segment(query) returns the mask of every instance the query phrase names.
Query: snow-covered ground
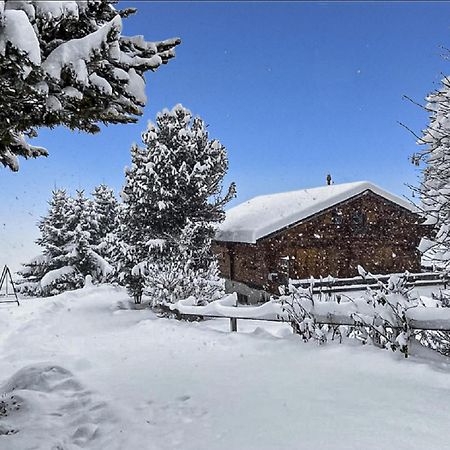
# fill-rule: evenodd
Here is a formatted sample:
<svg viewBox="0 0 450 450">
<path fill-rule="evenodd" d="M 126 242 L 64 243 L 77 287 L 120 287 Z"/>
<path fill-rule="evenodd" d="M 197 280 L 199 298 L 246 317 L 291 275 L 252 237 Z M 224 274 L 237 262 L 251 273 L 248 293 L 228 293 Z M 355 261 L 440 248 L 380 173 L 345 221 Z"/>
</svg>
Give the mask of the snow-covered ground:
<svg viewBox="0 0 450 450">
<path fill-rule="evenodd" d="M 195 449 L 442 449 L 449 446 L 450 365 L 448 360 L 422 349 L 406 361 L 401 355 L 358 344 L 329 344 L 319 347 L 312 343 L 304 344 L 284 324 L 239 322 L 240 333 L 229 333 L 227 320 L 210 320 L 198 324 L 158 318 L 148 310 L 132 310 L 124 290 L 108 287 L 83 289 L 48 299 L 25 300 L 19 308 L 13 305 L 0 307 L 0 450 L 52 449 L 67 450 L 83 448 L 108 450 Z"/>
</svg>

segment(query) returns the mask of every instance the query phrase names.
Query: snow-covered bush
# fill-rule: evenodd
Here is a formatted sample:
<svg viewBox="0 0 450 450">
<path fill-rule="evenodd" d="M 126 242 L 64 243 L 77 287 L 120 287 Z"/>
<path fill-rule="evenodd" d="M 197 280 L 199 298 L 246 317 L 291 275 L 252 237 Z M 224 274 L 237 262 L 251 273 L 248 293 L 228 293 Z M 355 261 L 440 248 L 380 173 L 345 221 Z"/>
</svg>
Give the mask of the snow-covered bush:
<svg viewBox="0 0 450 450">
<path fill-rule="evenodd" d="M 288 292 L 280 297 L 281 307 L 291 323 L 295 333 L 300 334 L 305 341 L 313 339 L 321 344 L 337 337 L 341 340 L 344 336 L 357 339 L 365 343 L 370 342 L 383 348 L 388 348 L 394 351 L 398 350 L 407 357 L 410 339 L 418 337 L 420 333 L 411 329 L 407 313 L 409 309 L 423 305 L 420 298 L 412 295 L 409 289 L 406 285 L 408 273 L 403 276 L 393 275 L 386 284 L 360 268 L 360 273 L 363 277 L 368 278 L 378 285 L 377 289 L 368 288 L 362 298 L 357 300 L 346 300 L 347 307 L 333 308 L 333 303 L 337 304 L 341 301 L 336 297 L 331 297 L 326 300 L 315 299 L 313 293 L 314 284 L 307 289 L 300 288 L 290 285 Z M 332 319 L 336 309 L 346 325 L 331 325 Z"/>
<path fill-rule="evenodd" d="M 434 350 L 446 356 L 450 356 L 450 332 L 446 331 L 434 330 L 424 330 L 419 332 L 417 338 L 421 344 Z M 435 297 L 436 306 L 446 308 L 450 308 L 450 293 L 447 289 L 442 291 L 440 291 L 439 295 Z"/>
<path fill-rule="evenodd" d="M 144 275 L 145 291 L 151 298 L 153 307 L 169 304 L 191 297 L 195 298 L 198 306 L 220 298 L 224 295 L 224 280 L 220 278 L 217 260 L 213 259 L 207 264 L 201 264 L 202 260 L 196 261 L 198 250 L 198 243 L 195 239 L 195 225 L 189 223 L 182 231 L 178 240 L 158 240 L 153 243 L 150 257 L 145 261 L 135 266 L 132 272 L 135 276 Z M 206 246 L 201 246 L 202 251 L 210 252 L 210 241 Z M 210 255 L 205 255 L 206 259 Z"/>
<path fill-rule="evenodd" d="M 142 36 L 127 37 L 122 35 L 122 19 L 135 12 L 132 8 L 117 10 L 112 6 L 116 1 L 104 0 L 70 1 L 45 1 L 35 0 L 21 1 L 5 0 L 0 2 L 0 109 L 0 163 L 14 170 L 18 170 L 18 155 L 26 158 L 48 155 L 45 149 L 32 146 L 26 142 L 25 136 L 34 137 L 38 128 L 61 125 L 91 133 L 99 132 L 99 123 L 135 123 L 137 115 L 141 115 L 146 102 L 144 73 L 149 70 L 154 71 L 174 56 L 174 47 L 181 42 L 177 38 L 156 42 L 146 42 Z"/>
<path fill-rule="evenodd" d="M 203 120 L 192 116 L 191 112 L 178 104 L 171 110 L 165 110 L 157 115 L 156 125 L 150 122 L 142 137 L 145 148 L 135 146 L 131 149 L 132 165 L 126 172 L 126 182 L 122 193 L 123 203 L 120 234 L 122 254 L 120 258 L 121 276 L 133 296 L 140 296 L 144 283 L 155 304 L 189 296 L 194 290 L 205 301 L 215 298 L 214 292 L 223 289 L 218 283 L 217 263 L 211 249 L 211 242 L 216 226 L 224 217 L 224 206 L 235 194 L 234 184 L 230 185 L 224 196 L 221 195 L 223 178 L 228 168 L 228 162 L 225 147 L 216 140 L 210 140 Z"/>
<path fill-rule="evenodd" d="M 305 288 L 297 287 L 291 284 L 288 289 L 290 291 L 280 297 L 281 308 L 282 312 L 286 314 L 292 327 L 294 333 L 299 334 L 305 342 L 313 340 L 320 344 L 326 343 L 328 340 L 337 338 L 342 341 L 342 334 L 348 330 L 345 326 L 331 326 L 327 324 L 323 324 L 317 323 L 316 318 L 313 312 L 315 301 L 313 292 L 314 284 L 311 284 L 309 288 Z"/>
<path fill-rule="evenodd" d="M 379 285 L 377 290 L 368 288 L 365 297 L 367 304 L 373 308 L 373 312 L 369 315 L 356 313 L 351 315 L 357 324 L 357 326 L 351 330 L 350 337 L 355 337 L 365 342 L 369 340 L 373 343 L 384 348 L 388 348 L 394 351 L 398 350 L 406 356 L 408 355 L 408 351 L 410 339 L 417 333 L 412 330 L 406 313 L 409 309 L 414 308 L 423 304 L 419 296 L 411 294 L 411 290 L 406 286 L 408 275 L 406 272 L 403 276 L 396 275 L 392 275 L 386 284 L 369 274 L 359 267 L 360 274 L 366 278 L 373 279 Z"/>
</svg>

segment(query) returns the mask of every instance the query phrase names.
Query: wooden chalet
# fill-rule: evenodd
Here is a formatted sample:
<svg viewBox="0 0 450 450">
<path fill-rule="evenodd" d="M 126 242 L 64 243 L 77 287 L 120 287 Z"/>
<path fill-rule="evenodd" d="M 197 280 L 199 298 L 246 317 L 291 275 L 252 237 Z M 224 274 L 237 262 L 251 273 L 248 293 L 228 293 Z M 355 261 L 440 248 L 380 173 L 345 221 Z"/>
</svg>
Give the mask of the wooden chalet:
<svg viewBox="0 0 450 450">
<path fill-rule="evenodd" d="M 420 256 L 417 247 L 424 232 L 421 217 L 411 203 L 368 182 L 356 182 L 344 184 L 334 184 L 316 188 L 256 197 L 227 211 L 225 220 L 218 229 L 214 244 L 222 275 L 227 281 L 227 291 L 237 291 L 242 302 L 254 303 L 266 299 L 269 293 L 278 293 L 278 287 L 289 279 L 300 279 L 326 277 L 352 277 L 358 275 L 357 270 L 358 265 L 375 274 L 397 273 L 407 271 L 420 272 Z"/>
</svg>

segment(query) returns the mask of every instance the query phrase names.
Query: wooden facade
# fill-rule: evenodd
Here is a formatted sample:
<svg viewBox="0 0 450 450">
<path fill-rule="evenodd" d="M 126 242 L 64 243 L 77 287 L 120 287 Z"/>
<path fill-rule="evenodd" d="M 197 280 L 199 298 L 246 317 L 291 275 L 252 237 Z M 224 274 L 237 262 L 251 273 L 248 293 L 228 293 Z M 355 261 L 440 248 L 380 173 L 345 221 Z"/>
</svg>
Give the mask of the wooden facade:
<svg viewBox="0 0 450 450">
<path fill-rule="evenodd" d="M 409 271 L 416 272 L 420 271 L 420 256 L 417 247 L 425 231 L 419 215 L 371 191 L 367 191 L 259 239 L 254 243 L 215 241 L 214 248 L 219 260 L 220 269 L 223 277 L 234 282 L 241 283 L 251 288 L 277 294 L 279 284 L 284 284 L 288 278 L 295 279 L 315 278 L 331 276 L 336 277 L 352 277 L 358 275 L 357 268 L 358 264 L 373 273 L 382 274 Z"/>
</svg>

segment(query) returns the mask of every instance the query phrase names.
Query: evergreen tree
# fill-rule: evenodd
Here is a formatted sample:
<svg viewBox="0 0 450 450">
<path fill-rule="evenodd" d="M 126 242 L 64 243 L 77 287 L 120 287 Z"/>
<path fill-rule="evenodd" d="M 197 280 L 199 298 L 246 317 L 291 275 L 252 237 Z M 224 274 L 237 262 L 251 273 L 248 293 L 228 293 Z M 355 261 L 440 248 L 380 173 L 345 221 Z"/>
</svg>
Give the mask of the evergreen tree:
<svg viewBox="0 0 450 450">
<path fill-rule="evenodd" d="M 174 47 L 180 43 L 179 38 L 158 42 L 146 42 L 142 36 L 128 37 L 122 36 L 122 19 L 135 12 L 132 8 L 118 11 L 113 8 L 115 1 L 105 0 L 69 1 L 42 1 L 38 0 L 22 1 L 5 0 L 0 2 L 0 74 L 2 81 L 0 89 L 0 163 L 14 170 L 18 170 L 17 156 L 28 158 L 47 154 L 45 149 L 29 145 L 23 136 L 35 137 L 37 128 L 61 125 L 91 133 L 99 132 L 99 123 L 134 123 L 146 103 L 144 73 L 149 70 L 154 71 L 174 56 Z"/>
<path fill-rule="evenodd" d="M 38 225 L 40 236 L 37 240 L 36 243 L 43 248 L 43 253 L 24 265 L 24 269 L 18 273 L 22 278 L 19 282 L 19 287 L 21 291 L 30 295 L 43 295 L 40 286 L 40 282 L 46 273 L 61 266 L 61 261 L 64 249 L 68 241 L 68 234 L 67 219 L 71 206 L 70 204 L 71 200 L 64 189 L 59 189 L 52 192 L 52 197 L 49 203 L 49 210 L 47 216 L 41 219 Z"/>
<path fill-rule="evenodd" d="M 54 295 L 67 290 L 77 289 L 83 286 L 86 275 L 91 275 L 96 282 L 104 282 L 113 269 L 110 264 L 100 255 L 95 251 L 99 244 L 94 241 L 98 229 L 94 209 L 94 203 L 85 197 L 83 191 L 78 191 L 75 198 L 69 198 L 64 190 L 58 190 L 53 193 L 48 214 L 39 224 L 40 238 L 35 242 L 43 248 L 43 254 L 26 265 L 21 274 L 23 278 L 20 284 L 22 292 L 41 296 Z"/>
<path fill-rule="evenodd" d="M 131 149 L 131 167 L 126 169 L 125 176 L 125 185 L 121 194 L 123 202 L 120 214 L 120 225 L 118 235 L 118 245 L 116 249 L 115 259 L 119 274 L 118 278 L 121 283 L 127 286 L 130 294 L 134 297 L 136 302 L 140 303 L 142 295 L 144 282 L 143 275 L 137 269 L 132 272 L 134 266 L 148 257 L 148 243 L 152 236 L 151 211 L 152 197 L 147 189 L 148 177 L 146 167 L 149 153 L 135 145 Z"/>
<path fill-rule="evenodd" d="M 229 187 L 225 195 L 221 196 L 223 179 L 228 167 L 225 147 L 216 140 L 210 140 L 204 122 L 199 117 L 193 118 L 191 112 L 180 105 L 176 105 L 171 111 L 165 110 L 157 115 L 156 124 L 150 123 L 141 137 L 145 148 L 132 147 L 132 167 L 126 173 L 126 183 L 123 191 L 124 211 L 122 236 L 125 244 L 128 268 L 135 267 L 132 271 L 124 274 L 135 281 L 139 280 L 141 289 L 144 281 L 155 302 L 173 301 L 191 295 L 193 285 L 188 282 L 183 285 L 179 280 L 197 279 L 198 285 L 202 285 L 200 278 L 208 278 L 215 290 L 219 289 L 217 281 L 217 263 L 210 247 L 216 224 L 224 218 L 224 206 L 235 194 L 234 183 Z M 213 292 L 208 293 L 203 300 L 211 299 Z"/>
<path fill-rule="evenodd" d="M 113 190 L 104 184 L 95 187 L 92 193 L 93 203 L 93 213 L 95 217 L 96 229 L 93 239 L 97 242 L 101 242 L 108 234 L 116 232 L 118 227 L 118 211 L 119 207 L 118 202 Z"/>
<path fill-rule="evenodd" d="M 412 161 L 417 165 L 422 164 L 422 178 L 419 186 L 412 189 L 419 195 L 421 201 L 421 208 L 426 219 L 424 225 L 429 227 L 429 236 L 422 238 L 419 248 L 423 256 L 424 263 L 446 271 L 450 271 L 450 120 L 450 81 L 446 76 L 442 81 L 440 87 L 428 96 L 425 108 L 429 115 L 429 123 L 418 142 L 424 148 L 413 156 Z M 445 355 L 450 356 L 450 333 L 445 331 L 423 331 L 420 336 L 420 343 L 432 348 Z M 440 301 L 443 307 L 450 307 L 448 295 L 441 293 Z"/>
<path fill-rule="evenodd" d="M 431 230 L 430 236 L 422 240 L 419 248 L 424 254 L 426 262 L 448 270 L 450 266 L 450 121 L 450 80 L 444 79 L 440 88 L 428 96 L 426 108 L 430 116 L 430 122 L 419 141 L 425 148 L 413 156 L 413 161 L 417 164 L 424 163 L 422 171 L 422 179 L 419 187 L 415 188 L 421 199 L 421 204 L 426 220 L 425 225 L 430 226 Z"/>
</svg>

